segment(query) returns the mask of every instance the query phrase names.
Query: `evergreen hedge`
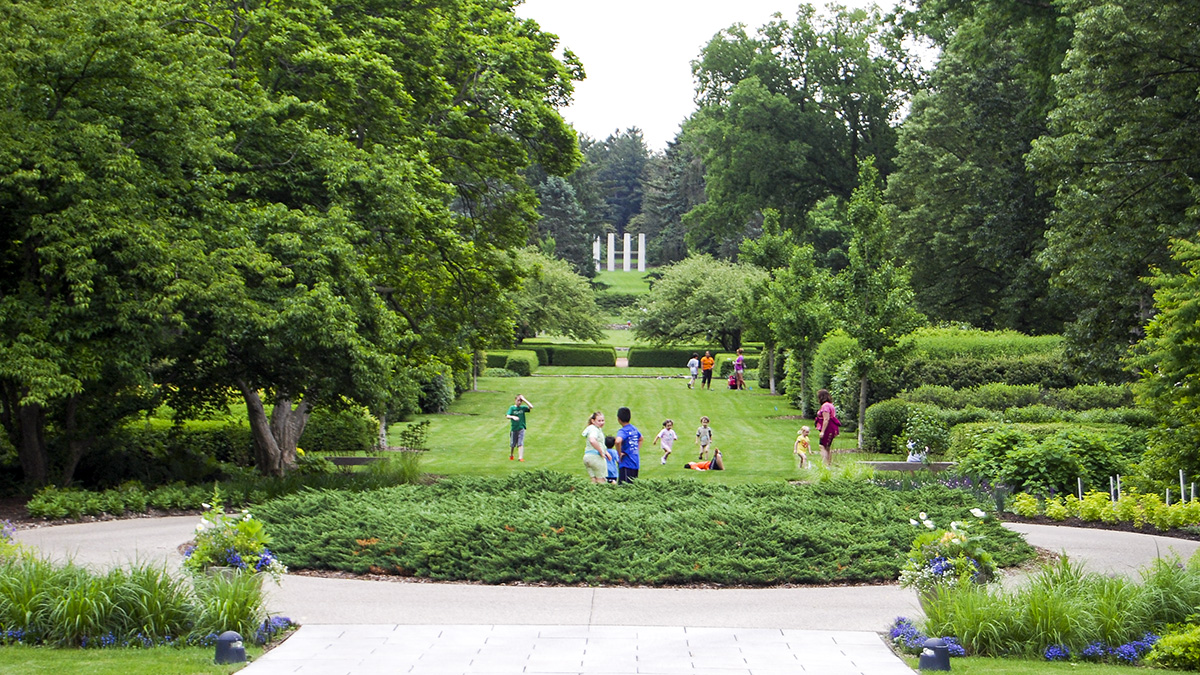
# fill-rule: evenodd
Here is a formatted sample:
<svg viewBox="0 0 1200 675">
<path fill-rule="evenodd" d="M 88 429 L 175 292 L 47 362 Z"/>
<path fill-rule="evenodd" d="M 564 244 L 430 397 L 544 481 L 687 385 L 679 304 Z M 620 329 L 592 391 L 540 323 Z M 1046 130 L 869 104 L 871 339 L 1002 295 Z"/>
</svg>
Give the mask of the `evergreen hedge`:
<svg viewBox="0 0 1200 675">
<path fill-rule="evenodd" d="M 614 347 L 602 345 L 589 345 L 573 346 L 556 346 L 551 350 L 550 357 L 552 365 L 559 366 L 597 366 L 612 367 L 616 365 L 616 351 Z"/>
<path fill-rule="evenodd" d="M 718 364 L 722 356 L 714 347 L 648 347 L 636 346 L 631 348 L 628 354 L 628 366 L 635 367 L 677 368 L 685 371 L 687 364 L 693 354 L 697 354 L 698 358 L 702 358 L 706 350 L 710 352 Z"/>
<path fill-rule="evenodd" d="M 535 371 L 539 364 L 538 357 L 534 352 L 523 350 L 512 350 L 508 355 L 503 368 L 516 373 L 520 376 L 529 376 Z"/>
<path fill-rule="evenodd" d="M 687 480 L 642 481 L 621 489 L 589 485 L 582 477 L 536 470 L 499 478 L 456 477 L 428 485 L 401 486 L 368 492 L 307 491 L 257 506 L 255 516 L 265 521 L 273 537 L 272 551 L 292 569 L 330 569 L 492 583 L 718 584 L 847 583 L 894 581 L 918 530 L 908 522 L 923 510 L 938 522 L 962 521 L 977 504 L 967 492 L 934 486 L 903 493 L 860 482 L 840 481 L 801 486 L 780 483 L 731 486 Z M 1029 559 L 1033 551 L 1017 536 L 993 521 L 978 526 L 990 551 L 1003 566 Z"/>
</svg>

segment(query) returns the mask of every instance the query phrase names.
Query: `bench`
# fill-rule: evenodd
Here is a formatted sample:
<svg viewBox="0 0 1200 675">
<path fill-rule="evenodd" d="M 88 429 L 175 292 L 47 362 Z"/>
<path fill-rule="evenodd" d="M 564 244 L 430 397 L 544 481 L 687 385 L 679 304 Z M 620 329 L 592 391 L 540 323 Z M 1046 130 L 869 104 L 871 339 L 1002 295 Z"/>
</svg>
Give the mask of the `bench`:
<svg viewBox="0 0 1200 675">
<path fill-rule="evenodd" d="M 935 473 L 946 470 L 956 465 L 956 462 L 932 462 L 928 463 L 897 461 L 859 461 L 858 463 L 864 465 L 869 466 L 878 471 L 916 472 L 917 471 L 928 470 Z"/>
</svg>

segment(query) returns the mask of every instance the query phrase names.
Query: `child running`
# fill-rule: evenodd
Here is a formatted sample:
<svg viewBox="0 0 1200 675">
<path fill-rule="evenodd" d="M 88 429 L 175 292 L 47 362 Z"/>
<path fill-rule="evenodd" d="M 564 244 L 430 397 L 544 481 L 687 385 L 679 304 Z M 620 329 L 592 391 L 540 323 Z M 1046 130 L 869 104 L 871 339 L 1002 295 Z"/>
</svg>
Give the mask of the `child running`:
<svg viewBox="0 0 1200 675">
<path fill-rule="evenodd" d="M 805 468 L 807 464 L 807 457 L 810 450 L 810 442 L 808 437 L 811 429 L 807 426 L 802 426 L 799 432 L 794 445 L 794 455 L 798 457 L 800 461 L 800 467 Z"/>
<path fill-rule="evenodd" d="M 673 429 L 673 422 L 670 418 L 663 422 L 663 427 L 654 438 L 654 442 L 656 446 L 661 444 L 661 448 L 664 453 L 660 463 L 664 466 L 672 451 L 674 442 L 677 438 L 677 434 Z"/>
<path fill-rule="evenodd" d="M 699 459 L 703 460 L 712 441 L 713 435 L 713 431 L 708 425 L 710 419 L 706 416 L 701 416 L 701 424 L 696 433 L 696 440 L 700 447 Z"/>
</svg>

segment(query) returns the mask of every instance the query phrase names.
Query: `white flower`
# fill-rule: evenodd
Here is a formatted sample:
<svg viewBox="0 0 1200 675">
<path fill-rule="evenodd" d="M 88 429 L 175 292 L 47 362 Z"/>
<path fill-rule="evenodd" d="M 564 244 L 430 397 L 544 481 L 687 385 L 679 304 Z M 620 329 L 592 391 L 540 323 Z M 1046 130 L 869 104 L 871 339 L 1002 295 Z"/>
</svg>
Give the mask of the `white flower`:
<svg viewBox="0 0 1200 675">
<path fill-rule="evenodd" d="M 202 503 L 202 506 L 206 509 L 211 509 L 212 507 L 210 504 L 206 503 Z"/>
<path fill-rule="evenodd" d="M 957 531 L 961 525 L 961 523 L 957 521 L 952 521 L 950 525 L 950 529 L 953 531 Z"/>
<path fill-rule="evenodd" d="M 919 515 L 919 519 L 923 521 L 927 520 L 928 518 L 927 514 L 925 512 L 921 512 L 917 515 Z"/>
<path fill-rule="evenodd" d="M 935 525 L 934 524 L 931 520 L 925 519 L 923 522 L 927 529 L 931 529 L 929 530 L 935 529 Z"/>
<path fill-rule="evenodd" d="M 970 511 L 973 516 L 977 518 L 984 518 L 986 514 L 985 512 L 978 508 L 974 508 Z"/>
<path fill-rule="evenodd" d="M 916 526 L 920 523 L 914 519 L 910 519 L 910 521 L 909 521 L 911 525 Z"/>
</svg>

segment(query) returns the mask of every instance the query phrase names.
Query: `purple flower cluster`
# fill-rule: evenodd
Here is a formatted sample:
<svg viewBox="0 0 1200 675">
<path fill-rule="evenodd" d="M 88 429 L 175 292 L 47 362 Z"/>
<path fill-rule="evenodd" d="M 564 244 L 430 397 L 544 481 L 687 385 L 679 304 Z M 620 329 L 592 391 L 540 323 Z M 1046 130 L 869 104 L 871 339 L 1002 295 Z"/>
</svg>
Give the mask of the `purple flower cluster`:
<svg viewBox="0 0 1200 675">
<path fill-rule="evenodd" d="M 104 648 L 113 647 L 118 645 L 118 638 L 114 633 L 110 632 L 97 638 L 91 638 L 85 635 L 81 640 L 81 647 L 86 649 L 90 647 L 97 648 Z"/>
<path fill-rule="evenodd" d="M 20 629 L 8 629 L 0 633 L 0 645 L 5 644 L 19 644 L 24 642 L 26 634 L 24 630 Z"/>
<path fill-rule="evenodd" d="M 246 569 L 246 564 L 242 559 L 240 555 L 236 549 L 230 547 L 225 550 L 225 562 L 230 566 L 240 569 Z"/>
<path fill-rule="evenodd" d="M 953 572 L 954 566 L 952 562 L 944 556 L 939 556 L 929 561 L 928 566 L 931 572 L 939 577 Z"/>
<path fill-rule="evenodd" d="M 949 655 L 952 657 L 964 657 L 966 654 L 964 648 L 955 637 L 946 636 L 942 638 L 948 650 Z"/>
<path fill-rule="evenodd" d="M 908 651 L 919 650 L 922 648 L 927 636 L 919 632 L 910 620 L 905 617 L 897 617 L 889 631 L 889 636 L 893 643 L 898 645 L 903 649 Z"/>
<path fill-rule="evenodd" d="M 7 542 L 12 542 L 15 536 L 16 528 L 12 522 L 8 520 L 0 521 L 0 540 Z"/>
<path fill-rule="evenodd" d="M 274 616 L 267 619 L 256 631 L 254 639 L 255 644 L 263 645 L 273 640 L 276 635 L 290 628 L 294 625 L 288 617 Z"/>
<path fill-rule="evenodd" d="M 275 561 L 276 559 L 271 551 L 264 547 L 263 551 L 255 565 L 255 572 L 261 572 Z"/>
<path fill-rule="evenodd" d="M 1046 648 L 1044 655 L 1045 659 L 1049 661 L 1068 661 L 1070 658 L 1070 653 L 1069 648 L 1064 645 L 1051 645 Z"/>
</svg>

